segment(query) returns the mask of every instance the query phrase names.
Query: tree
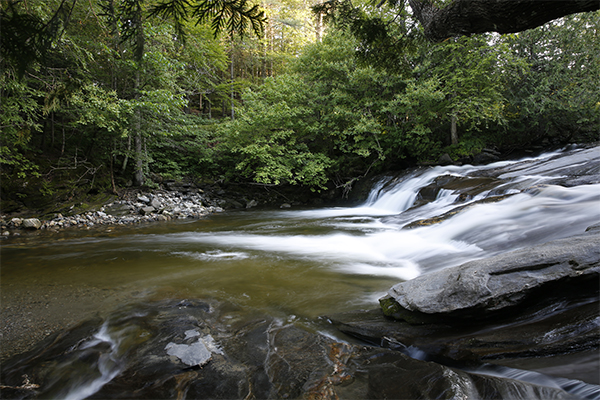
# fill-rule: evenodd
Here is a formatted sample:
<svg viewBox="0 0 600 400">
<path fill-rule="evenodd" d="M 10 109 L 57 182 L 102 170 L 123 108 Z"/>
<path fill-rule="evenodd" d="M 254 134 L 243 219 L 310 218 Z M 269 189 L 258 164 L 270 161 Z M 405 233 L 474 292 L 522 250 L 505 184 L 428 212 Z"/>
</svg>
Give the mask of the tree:
<svg viewBox="0 0 600 400">
<path fill-rule="evenodd" d="M 508 33 L 515 33 L 540 26 L 550 21 L 570 14 L 593 11 L 600 9 L 600 3 L 596 0 L 452 0 L 444 2 L 438 2 L 431 0 L 407 0 L 415 16 L 422 24 L 426 37 L 434 41 L 441 41 L 450 37 L 483 33 L 487 32 Z"/>
<path fill-rule="evenodd" d="M 116 0 L 106 0 L 111 10 L 120 9 L 122 17 L 123 39 L 142 38 L 138 31 L 143 29 L 143 24 L 136 23 L 146 17 L 159 16 L 171 19 L 182 39 L 186 36 L 185 23 L 191 17 L 197 24 L 209 22 L 215 35 L 221 32 L 244 34 L 249 26 L 257 36 L 261 36 L 264 28 L 265 17 L 258 5 L 250 5 L 247 0 L 219 0 L 213 1 L 191 0 L 121 0 L 115 3 Z M 22 5 L 20 0 L 3 0 L 0 4 L 0 22 L 2 29 L 0 44 L 3 57 L 12 61 L 21 75 L 31 65 L 35 62 L 43 61 L 51 47 L 51 43 L 59 38 L 69 25 L 71 14 L 78 0 L 62 0 L 52 14 L 45 20 Z"/>
<path fill-rule="evenodd" d="M 529 143 L 558 145 L 575 141 L 584 141 L 597 140 L 600 129 L 600 89 L 596 78 L 600 73 L 600 11 L 573 15 L 532 30 L 502 37 L 501 41 L 527 66 L 519 71 L 507 71 L 504 86 L 504 92 L 507 99 L 506 117 L 508 125 L 507 134 L 502 135 L 505 141 L 514 144 Z"/>
<path fill-rule="evenodd" d="M 525 66 L 514 56 L 506 44 L 499 42 L 489 45 L 495 39 L 489 35 L 478 35 L 471 37 L 463 37 L 448 40 L 443 43 L 432 45 L 427 54 L 427 58 L 423 58 L 420 70 L 440 81 L 439 89 L 446 95 L 444 101 L 440 104 L 450 123 L 450 139 L 452 145 L 457 145 L 459 141 L 458 128 L 460 126 L 467 131 L 479 130 L 482 125 L 500 123 L 504 122 L 504 109 L 506 102 L 503 93 L 505 82 L 503 76 L 509 72 Z"/>
<path fill-rule="evenodd" d="M 361 41 L 363 46 L 376 47 L 375 52 L 381 52 L 389 56 L 391 48 L 401 52 L 411 44 L 410 38 L 415 30 L 411 27 L 414 21 L 418 21 L 425 37 L 431 41 L 438 42 L 453 37 L 491 32 L 504 33 L 515 33 L 540 26 L 550 21 L 572 14 L 600 10 L 600 2 L 596 0 L 392 0 L 370 1 L 380 7 L 387 4 L 388 8 L 381 16 L 365 18 L 364 14 L 365 6 L 360 0 L 354 5 L 351 0 L 328 0 L 312 8 L 317 15 L 324 13 L 331 17 L 344 21 Z M 399 27 L 394 33 L 393 25 Z"/>
</svg>

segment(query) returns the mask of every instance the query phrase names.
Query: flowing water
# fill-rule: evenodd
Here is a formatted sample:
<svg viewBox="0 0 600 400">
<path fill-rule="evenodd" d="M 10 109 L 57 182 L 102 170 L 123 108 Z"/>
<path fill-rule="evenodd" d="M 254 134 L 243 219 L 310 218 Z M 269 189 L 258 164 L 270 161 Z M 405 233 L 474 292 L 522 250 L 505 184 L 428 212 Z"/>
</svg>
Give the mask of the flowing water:
<svg viewBox="0 0 600 400">
<path fill-rule="evenodd" d="M 400 176 L 384 178 L 375 185 L 367 201 L 361 207 L 345 208 L 230 211 L 195 221 L 182 221 L 110 230 L 5 241 L 2 247 L 2 291 L 8 296 L 25 288 L 41 298 L 47 288 L 89 287 L 110 292 L 119 303 L 115 308 L 144 299 L 183 298 L 211 298 L 228 300 L 281 318 L 311 321 L 323 314 L 378 307 L 377 301 L 393 284 L 422 274 L 502 252 L 584 232 L 587 227 L 600 221 L 600 183 L 578 185 L 577 176 L 599 176 L 600 149 L 594 148 L 551 153 L 528 159 L 481 166 L 457 166 L 422 168 Z M 422 202 L 419 192 L 439 177 L 454 180 L 457 189 L 442 189 L 428 202 Z M 460 205 L 473 205 L 439 223 L 403 229 L 408 223 L 441 215 Z M 71 307 L 90 312 L 110 313 L 106 304 L 82 295 Z M 108 358 L 105 363 L 107 370 L 95 384 L 100 385 L 119 371 Z M 102 342 L 117 346 L 99 332 L 92 346 Z M 499 201 L 484 203 L 479 200 L 500 195 Z M 487 184 L 476 186 L 484 177 Z M 568 187 L 554 184 L 566 182 Z"/>
</svg>

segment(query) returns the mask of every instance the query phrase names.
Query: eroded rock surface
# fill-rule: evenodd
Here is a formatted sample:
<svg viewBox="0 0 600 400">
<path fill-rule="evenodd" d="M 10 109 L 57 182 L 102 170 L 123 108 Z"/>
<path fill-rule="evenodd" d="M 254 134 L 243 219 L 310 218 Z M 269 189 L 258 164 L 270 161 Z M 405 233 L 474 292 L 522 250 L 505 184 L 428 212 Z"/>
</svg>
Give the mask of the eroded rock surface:
<svg viewBox="0 0 600 400">
<path fill-rule="evenodd" d="M 552 241 L 539 246 L 522 249 L 423 275 L 412 280 L 400 283 L 391 288 L 388 293 L 392 301 L 386 300 L 382 301 L 384 312 L 388 315 L 403 319 L 412 319 L 427 322 L 433 315 L 435 319 L 449 318 L 456 321 L 458 319 L 483 318 L 496 312 L 510 309 L 530 301 L 535 301 L 548 295 L 559 296 L 562 292 L 566 298 L 574 291 L 586 290 L 597 293 L 600 271 L 600 231 L 591 230 L 583 235 Z"/>
<path fill-rule="evenodd" d="M 46 398 L 79 398 L 102 399 L 131 398 L 176 398 L 278 399 L 283 398 L 344 399 L 383 398 L 408 399 L 420 398 L 573 399 L 578 397 L 560 387 L 552 387 L 479 374 L 433 362 L 418 360 L 397 349 L 342 342 L 298 325 L 257 313 L 242 317 L 236 305 L 195 300 L 191 301 L 166 301 L 142 305 L 118 312 L 105 321 L 91 320 L 42 343 L 31 353 L 17 357 L 3 365 L 1 395 L 5 399 Z M 187 350 L 201 339 L 210 338 L 211 345 L 203 344 L 201 361 Z M 174 356 L 168 351 L 176 346 L 187 346 Z"/>
</svg>

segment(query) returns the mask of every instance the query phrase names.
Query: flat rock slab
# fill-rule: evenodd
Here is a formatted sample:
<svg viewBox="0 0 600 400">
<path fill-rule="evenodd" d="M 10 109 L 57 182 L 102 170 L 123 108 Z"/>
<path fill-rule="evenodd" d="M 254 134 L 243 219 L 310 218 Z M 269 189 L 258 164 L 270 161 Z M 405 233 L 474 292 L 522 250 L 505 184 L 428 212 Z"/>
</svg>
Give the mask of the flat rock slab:
<svg viewBox="0 0 600 400">
<path fill-rule="evenodd" d="M 484 259 L 472 261 L 459 266 L 430 273 L 396 285 L 389 290 L 389 297 L 381 300 L 385 315 L 416 322 L 429 322 L 443 318 L 456 321 L 463 319 L 482 318 L 551 296 L 559 296 L 570 297 L 573 292 L 588 291 L 592 295 L 597 295 L 600 272 L 600 233 L 596 228 L 582 235 L 554 241 L 530 248 L 526 248 Z"/>
</svg>

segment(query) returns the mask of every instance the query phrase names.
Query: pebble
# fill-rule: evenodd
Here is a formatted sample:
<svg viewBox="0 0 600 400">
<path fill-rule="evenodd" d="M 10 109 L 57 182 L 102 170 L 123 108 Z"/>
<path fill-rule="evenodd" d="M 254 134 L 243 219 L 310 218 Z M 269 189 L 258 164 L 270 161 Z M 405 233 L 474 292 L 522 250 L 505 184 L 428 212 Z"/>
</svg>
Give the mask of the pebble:
<svg viewBox="0 0 600 400">
<path fill-rule="evenodd" d="M 97 211 L 91 211 L 81 214 L 70 216 L 65 216 L 58 214 L 51 220 L 41 221 L 39 229 L 50 229 L 54 230 L 72 227 L 89 228 L 98 225 L 127 225 L 144 222 L 165 221 L 176 219 L 197 219 L 212 213 L 225 211 L 221 207 L 210 205 L 214 202 L 199 193 L 185 196 L 181 193 L 174 191 L 167 192 L 139 194 L 134 200 L 120 200 L 104 205 Z M 15 232 L 8 231 L 12 229 L 22 228 L 26 219 L 16 218 L 6 221 L 2 217 L 0 221 L 3 231 L 1 235 L 5 237 L 19 235 Z M 119 210 L 112 214 L 110 210 Z"/>
</svg>

